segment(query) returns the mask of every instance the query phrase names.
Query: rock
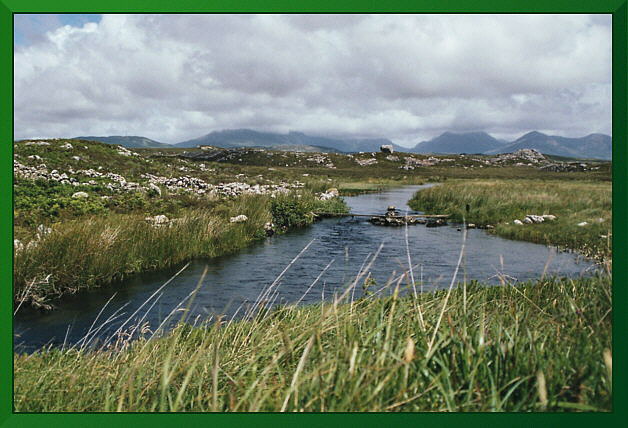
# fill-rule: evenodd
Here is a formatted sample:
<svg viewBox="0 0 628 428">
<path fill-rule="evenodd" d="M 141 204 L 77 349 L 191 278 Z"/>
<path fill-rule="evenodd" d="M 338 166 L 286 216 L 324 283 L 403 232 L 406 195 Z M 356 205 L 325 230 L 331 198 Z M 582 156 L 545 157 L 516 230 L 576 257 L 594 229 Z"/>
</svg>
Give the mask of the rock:
<svg viewBox="0 0 628 428">
<path fill-rule="evenodd" d="M 81 159 L 79 156 L 72 156 L 72 159 L 78 161 L 82 160 Z"/>
<path fill-rule="evenodd" d="M 16 239 L 14 239 L 14 250 L 16 254 L 24 249 L 24 245 L 23 244 L 20 240 Z"/>
<path fill-rule="evenodd" d="M 516 218 L 513 222 L 513 224 L 518 225 L 523 225 L 523 222 L 517 219 Z"/>
<path fill-rule="evenodd" d="M 61 148 L 66 149 L 73 149 L 73 146 L 69 143 L 67 143 L 63 145 L 62 144 Z"/>
<path fill-rule="evenodd" d="M 535 215 L 526 215 L 525 219 L 523 220 L 524 222 L 529 224 L 532 223 L 543 223 L 545 219 L 543 216 Z"/>
<path fill-rule="evenodd" d="M 554 215 L 549 214 L 545 214 L 541 216 L 547 221 L 552 221 L 556 220 L 557 217 Z"/>
<path fill-rule="evenodd" d="M 606 220 L 603 218 L 598 218 L 597 217 L 596 222 L 601 223 L 602 223 Z"/>
<path fill-rule="evenodd" d="M 476 224 L 470 223 L 468 224 L 467 225 L 467 229 L 474 229 L 476 228 Z"/>
<path fill-rule="evenodd" d="M 230 219 L 230 223 L 239 223 L 246 222 L 248 219 L 249 218 L 245 215 L 237 215 L 239 216 L 231 217 Z"/>
<path fill-rule="evenodd" d="M 153 217 L 146 217 L 145 220 L 146 221 L 152 224 L 153 226 L 158 227 L 165 225 L 169 223 L 170 223 L 170 219 L 165 215 L 157 215 Z"/>
<path fill-rule="evenodd" d="M 582 227 L 587 226 L 589 223 L 585 221 L 582 222 L 577 224 L 577 226 Z"/>
<path fill-rule="evenodd" d="M 89 197 L 88 193 L 81 191 L 77 192 L 75 192 L 72 196 L 72 198 L 85 198 Z"/>
<path fill-rule="evenodd" d="M 442 219 L 438 218 L 440 219 L 429 219 L 426 223 L 426 227 L 437 227 L 447 225 L 447 224 L 446 220 Z"/>
<path fill-rule="evenodd" d="M 271 236 L 274 235 L 275 231 L 275 226 L 272 222 L 268 222 L 264 224 L 264 230 L 267 236 Z"/>
<path fill-rule="evenodd" d="M 380 147 L 380 151 L 383 153 L 393 154 L 394 150 L 392 145 L 381 145 Z"/>
<path fill-rule="evenodd" d="M 162 194 L 161 188 L 153 183 L 149 183 L 148 187 L 150 192 L 151 191 L 154 192 L 157 196 L 161 196 Z"/>
<path fill-rule="evenodd" d="M 339 192 L 337 188 L 330 188 L 326 190 L 326 193 L 331 194 L 335 197 L 337 197 L 339 196 Z"/>
</svg>

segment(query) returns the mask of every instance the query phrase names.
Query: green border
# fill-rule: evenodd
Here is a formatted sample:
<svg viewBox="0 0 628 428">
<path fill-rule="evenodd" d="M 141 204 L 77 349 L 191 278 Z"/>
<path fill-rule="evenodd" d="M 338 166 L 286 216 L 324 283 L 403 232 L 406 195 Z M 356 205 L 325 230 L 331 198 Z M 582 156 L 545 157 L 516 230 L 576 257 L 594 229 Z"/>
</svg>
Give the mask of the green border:
<svg viewBox="0 0 628 428">
<path fill-rule="evenodd" d="M 622 426 L 627 417 L 627 375 L 622 363 L 627 360 L 627 339 L 623 333 L 628 331 L 627 313 L 628 291 L 625 286 L 628 268 L 622 263 L 628 225 L 623 221 L 627 213 L 626 194 L 620 183 L 628 183 L 628 169 L 619 162 L 628 159 L 626 140 L 628 111 L 626 101 L 628 73 L 627 26 L 628 8 L 626 0 L 529 0 L 525 2 L 488 0 L 435 2 L 406 0 L 376 4 L 372 1 L 354 0 L 341 4 L 330 0 L 308 0 L 297 2 L 286 0 L 241 0 L 237 3 L 227 0 L 215 0 L 208 4 L 190 0 L 171 1 L 165 0 L 101 0 L 86 2 L 75 0 L 0 0 L 0 66 L 2 71 L 0 106 L 0 131 L 5 142 L 0 144 L 0 237 L 0 257 L 3 262 L 0 266 L 0 302 L 4 302 L 0 313 L 0 426 L 15 427 L 51 425 L 70 427 L 107 426 L 114 422 L 144 426 L 209 423 L 219 426 L 271 426 L 281 424 L 311 426 L 342 425 L 368 427 L 421 425 L 426 426 L 461 425 L 525 427 L 532 426 L 569 426 L 599 423 L 609 426 Z M 127 414 L 123 415 L 101 414 L 12 414 L 12 318 L 10 309 L 12 300 L 12 264 L 13 246 L 9 239 L 12 235 L 12 170 L 13 110 L 13 13 L 117 13 L 234 13 L 238 12 L 333 13 L 613 13 L 613 179 L 614 185 L 613 200 L 613 252 L 619 263 L 615 263 L 613 284 L 614 302 L 613 320 L 614 324 L 613 353 L 617 368 L 614 374 L 613 412 L 604 414 L 446 414 L 349 414 L 345 413 L 296 415 L 264 414 Z"/>
</svg>

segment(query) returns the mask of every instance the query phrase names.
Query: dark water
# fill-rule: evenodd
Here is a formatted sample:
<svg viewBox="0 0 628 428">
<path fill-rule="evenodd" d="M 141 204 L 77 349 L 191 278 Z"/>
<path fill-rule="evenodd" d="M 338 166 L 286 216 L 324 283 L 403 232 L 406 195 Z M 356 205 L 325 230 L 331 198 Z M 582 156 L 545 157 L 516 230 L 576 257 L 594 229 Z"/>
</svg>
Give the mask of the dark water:
<svg viewBox="0 0 628 428">
<path fill-rule="evenodd" d="M 364 218 L 325 219 L 308 228 L 268 239 L 234 255 L 208 260 L 195 260 L 183 271 L 142 307 L 143 303 L 184 265 L 158 272 L 137 275 L 117 285 L 65 297 L 57 310 L 46 313 L 22 307 L 14 318 L 15 348 L 28 351 L 49 344 L 75 344 L 85 335 L 101 310 L 96 326 L 100 325 L 118 310 L 117 318 L 106 324 L 96 337 L 105 338 L 130 318 L 126 326 L 148 323 L 148 327 L 153 330 L 196 288 L 203 271 L 207 266 L 207 274 L 191 306 L 190 319 L 204 319 L 221 314 L 239 317 L 258 300 L 280 303 L 312 303 L 331 298 L 345 289 L 383 244 L 370 269 L 371 275 L 376 282 L 371 291 L 377 291 L 392 277 L 396 277 L 408 269 L 405 228 L 380 227 L 371 225 Z M 463 264 L 458 275 L 459 280 L 479 280 L 494 284 L 500 284 L 500 276 L 511 282 L 538 278 L 543 274 L 576 277 L 586 274 L 593 269 L 593 264 L 573 254 L 561 253 L 542 245 L 507 240 L 490 235 L 481 230 L 469 230 Z M 460 252 L 463 234 L 453 225 L 435 228 L 414 225 L 407 228 L 410 255 L 417 291 L 449 287 Z M 345 198 L 353 213 L 381 213 L 390 205 L 413 213 L 406 204 L 416 190 L 427 186 L 409 186 L 380 193 Z M 260 299 L 260 292 L 271 284 L 311 240 L 312 244 L 289 268 L 268 294 Z M 352 293 L 356 299 L 362 295 L 361 281 Z"/>
</svg>

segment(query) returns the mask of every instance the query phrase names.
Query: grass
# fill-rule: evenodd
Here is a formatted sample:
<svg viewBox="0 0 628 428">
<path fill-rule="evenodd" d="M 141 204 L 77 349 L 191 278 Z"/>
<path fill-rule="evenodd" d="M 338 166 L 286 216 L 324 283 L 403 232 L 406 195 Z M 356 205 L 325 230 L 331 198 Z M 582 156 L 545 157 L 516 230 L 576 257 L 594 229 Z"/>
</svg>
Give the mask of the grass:
<svg viewBox="0 0 628 428">
<path fill-rule="evenodd" d="M 182 324 L 163 336 L 118 343 L 114 348 L 97 350 L 58 349 L 44 350 L 31 355 L 14 355 L 14 408 L 16 412 L 101 411 L 308 411 L 612 411 L 611 357 L 611 283 L 609 275 L 577 280 L 546 279 L 515 287 L 507 284 L 493 287 L 475 283 L 457 286 L 450 295 L 445 291 L 400 297 L 398 290 L 390 296 L 299 307 L 289 306 L 266 311 L 248 321 L 220 322 L 198 327 Z"/>
<path fill-rule="evenodd" d="M 47 308 L 51 299 L 69 293 L 118 281 L 131 274 L 168 267 L 192 258 L 205 257 L 209 258 L 232 253 L 257 240 L 263 239 L 266 235 L 264 225 L 268 222 L 274 222 L 279 232 L 292 228 L 305 226 L 315 221 L 311 211 L 339 212 L 346 211 L 346 205 L 337 198 L 327 201 L 319 201 L 313 193 L 306 190 L 272 198 L 267 196 L 244 196 L 218 204 L 209 201 L 206 207 L 184 210 L 170 224 L 157 227 L 144 220 L 144 216 L 136 214 L 110 214 L 106 216 L 90 216 L 56 224 L 51 232 L 32 245 L 16 253 L 14 264 L 14 295 L 16 301 L 26 301 L 36 306 Z M 249 219 L 242 223 L 230 223 L 230 217 L 245 214 Z"/>
<path fill-rule="evenodd" d="M 607 259 L 611 258 L 612 211 L 611 200 L 611 182 L 595 181 L 536 180 L 494 180 L 485 180 L 449 181 L 443 184 L 418 192 L 409 203 L 412 208 L 430 213 L 446 213 L 451 215 L 454 221 L 462 222 L 463 216 L 470 223 L 495 225 L 494 232 L 503 237 L 563 247 L 576 250 L 587 256 Z M 514 225 L 513 220 L 517 219 L 522 220 L 528 214 L 552 214 L 557 216 L 557 220 L 538 224 Z M 587 221 L 587 226 L 576 226 L 580 223 Z M 466 212 L 466 204 L 470 205 L 470 211 Z"/>
</svg>

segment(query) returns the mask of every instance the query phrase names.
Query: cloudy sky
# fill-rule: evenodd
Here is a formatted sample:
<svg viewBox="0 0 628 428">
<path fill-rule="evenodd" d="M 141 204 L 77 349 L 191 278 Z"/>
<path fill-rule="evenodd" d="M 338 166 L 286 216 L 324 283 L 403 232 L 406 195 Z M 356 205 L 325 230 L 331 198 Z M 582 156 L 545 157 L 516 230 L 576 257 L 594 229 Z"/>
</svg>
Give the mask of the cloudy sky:
<svg viewBox="0 0 628 428">
<path fill-rule="evenodd" d="M 15 138 L 70 137 L 81 135 L 140 135 L 171 144 L 221 129 L 246 128 L 275 132 L 300 131 L 317 136 L 386 137 L 407 147 L 446 131 L 486 131 L 499 138 L 513 139 L 532 130 L 568 136 L 582 136 L 594 132 L 611 133 L 611 15 L 15 15 L 14 88 Z"/>
</svg>

